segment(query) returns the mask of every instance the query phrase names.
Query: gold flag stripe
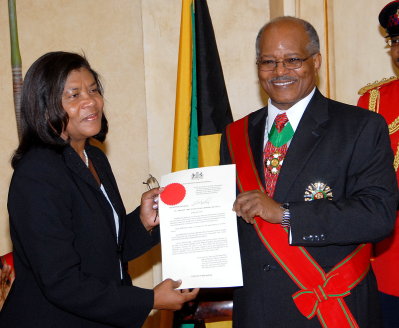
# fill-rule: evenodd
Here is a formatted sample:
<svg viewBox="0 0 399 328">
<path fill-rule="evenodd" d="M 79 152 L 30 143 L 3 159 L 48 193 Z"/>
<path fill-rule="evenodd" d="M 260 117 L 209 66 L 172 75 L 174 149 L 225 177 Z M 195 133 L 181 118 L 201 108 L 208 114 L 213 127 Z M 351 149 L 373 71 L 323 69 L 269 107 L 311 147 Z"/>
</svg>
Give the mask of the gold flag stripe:
<svg viewBox="0 0 399 328">
<path fill-rule="evenodd" d="M 172 171 L 179 171 L 188 168 L 188 156 L 189 142 L 190 124 L 192 85 L 192 27 L 191 8 L 192 0 L 183 0 L 182 5 L 179 51 L 177 80 L 176 91 L 175 118 L 174 127 L 173 156 L 172 157 Z"/>
<path fill-rule="evenodd" d="M 199 151 L 199 166 L 201 167 L 208 166 L 212 166 L 219 165 L 219 152 L 220 148 L 221 134 L 215 134 L 211 135 L 199 136 L 198 141 L 199 147 L 198 145 Z"/>
<path fill-rule="evenodd" d="M 206 328 L 232 328 L 232 322 L 230 321 L 221 321 L 219 322 L 209 322 L 205 324 Z"/>
</svg>

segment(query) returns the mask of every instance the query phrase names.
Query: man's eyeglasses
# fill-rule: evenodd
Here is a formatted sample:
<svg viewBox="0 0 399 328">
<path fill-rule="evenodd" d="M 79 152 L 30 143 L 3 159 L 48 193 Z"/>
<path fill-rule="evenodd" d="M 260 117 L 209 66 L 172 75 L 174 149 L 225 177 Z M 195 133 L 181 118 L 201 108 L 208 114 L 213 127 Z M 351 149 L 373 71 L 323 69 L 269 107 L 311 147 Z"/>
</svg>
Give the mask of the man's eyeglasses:
<svg viewBox="0 0 399 328">
<path fill-rule="evenodd" d="M 389 47 L 394 47 L 399 46 L 399 39 L 389 39 L 385 42 L 387 43 Z"/>
<path fill-rule="evenodd" d="M 286 58 L 282 60 L 279 61 L 268 59 L 259 58 L 256 63 L 258 65 L 258 69 L 262 71 L 272 71 L 276 69 L 278 63 L 282 63 L 285 68 L 290 69 L 298 69 L 302 66 L 303 62 L 312 57 L 315 54 L 312 54 L 305 58 L 295 58 L 297 57 L 290 58 Z"/>
</svg>

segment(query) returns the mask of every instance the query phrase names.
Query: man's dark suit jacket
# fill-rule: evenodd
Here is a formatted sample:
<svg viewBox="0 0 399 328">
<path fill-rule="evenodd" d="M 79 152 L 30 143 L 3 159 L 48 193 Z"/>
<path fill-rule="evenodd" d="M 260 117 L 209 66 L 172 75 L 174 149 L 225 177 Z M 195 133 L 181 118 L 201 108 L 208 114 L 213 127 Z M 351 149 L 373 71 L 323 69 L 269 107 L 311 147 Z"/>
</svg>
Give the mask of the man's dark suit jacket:
<svg viewBox="0 0 399 328">
<path fill-rule="evenodd" d="M 120 219 L 119 246 L 117 242 L 115 224 L 112 209 L 89 170 L 74 150 L 69 146 L 59 153 L 51 149 L 37 148 L 30 150 L 17 165 L 10 186 L 8 202 L 11 234 L 14 250 L 16 279 L 0 315 L 0 327 L 141 327 L 153 306 L 153 291 L 132 286 L 130 277 L 126 271 L 126 262 L 144 253 L 159 241 L 159 230 L 151 235 L 146 231 L 139 218 L 139 208 L 127 216 L 110 166 L 106 157 L 98 148 L 87 145 L 86 150 Z M 121 279 L 119 258 L 122 258 L 124 280 Z"/>
<path fill-rule="evenodd" d="M 303 115 L 290 145 L 277 182 L 274 197 L 277 202 L 290 202 L 292 241 L 292 245 L 305 246 L 308 251 L 326 272 L 343 259 L 361 243 L 378 241 L 389 234 L 393 227 L 397 205 L 397 188 L 393 166 L 393 157 L 389 141 L 388 130 L 384 119 L 377 114 L 325 98 L 317 89 Z M 295 327 L 299 328 L 314 327 L 321 327 L 317 317 L 309 320 L 302 316 L 292 300 L 292 295 L 299 290 L 266 249 L 257 235 L 253 226 L 238 218 L 238 225 L 244 280 L 244 287 L 235 290 L 233 318 L 234 327 L 244 328 Z M 371 271 L 366 277 L 345 299 L 360 327 L 380 328 L 380 316 L 374 275 Z M 263 161 L 263 143 L 267 112 L 267 107 L 250 114 L 248 126 L 250 143 L 259 174 L 264 184 Z M 322 182 L 332 188 L 333 200 L 304 201 L 304 195 L 308 186 L 316 182 Z M 231 163 L 224 135 L 221 150 L 221 164 Z"/>
</svg>

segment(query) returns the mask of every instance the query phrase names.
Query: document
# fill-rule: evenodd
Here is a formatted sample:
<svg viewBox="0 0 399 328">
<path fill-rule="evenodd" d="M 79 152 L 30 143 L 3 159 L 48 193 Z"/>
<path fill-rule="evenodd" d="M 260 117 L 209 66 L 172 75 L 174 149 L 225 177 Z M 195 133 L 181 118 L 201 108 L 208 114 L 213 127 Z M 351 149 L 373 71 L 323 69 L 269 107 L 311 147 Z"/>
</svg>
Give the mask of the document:
<svg viewBox="0 0 399 328">
<path fill-rule="evenodd" d="M 178 288 L 204 288 L 242 286 L 242 272 L 237 230 L 236 214 L 232 209 L 236 194 L 236 175 L 235 164 L 227 165 L 197 168 L 180 171 L 168 174 L 161 177 L 160 185 L 166 189 L 160 195 L 159 205 L 162 257 L 162 279 L 171 278 L 175 280 L 182 279 L 182 285 Z"/>
</svg>

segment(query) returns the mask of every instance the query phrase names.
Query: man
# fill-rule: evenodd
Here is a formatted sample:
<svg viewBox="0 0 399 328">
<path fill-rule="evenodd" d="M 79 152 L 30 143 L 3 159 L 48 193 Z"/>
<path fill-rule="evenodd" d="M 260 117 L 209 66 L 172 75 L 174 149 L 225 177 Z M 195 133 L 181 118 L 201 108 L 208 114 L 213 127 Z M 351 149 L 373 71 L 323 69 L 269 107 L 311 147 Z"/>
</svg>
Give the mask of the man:
<svg viewBox="0 0 399 328">
<path fill-rule="evenodd" d="M 394 233 L 388 238 L 376 244 L 374 250 L 373 269 L 375 273 L 380 294 L 383 315 L 384 327 L 399 327 L 399 286 L 397 270 L 399 263 L 399 220 L 396 220 Z M 358 102 L 358 106 L 374 111 L 382 115 L 389 126 L 389 130 L 391 142 L 391 146 L 394 152 L 394 167 L 398 181 L 399 179 L 398 167 L 399 165 L 399 111 L 398 107 L 399 99 L 399 81 L 397 77 L 393 77 L 375 82 L 359 90 L 360 97 Z M 387 32 L 387 42 L 390 47 L 390 54 L 394 65 L 399 69 L 399 1 L 392 1 L 383 8 L 379 15 L 379 21 L 381 25 Z"/>
<path fill-rule="evenodd" d="M 380 315 L 376 282 L 369 263 L 371 247 L 368 243 L 380 240 L 391 232 L 395 218 L 397 191 L 387 128 L 384 119 L 377 114 L 325 98 L 315 86 L 317 73 L 321 64 L 318 34 L 308 22 L 292 17 L 283 17 L 272 20 L 260 30 L 257 40 L 257 64 L 260 83 L 270 98 L 267 106 L 228 126 L 222 140 L 221 164 L 237 163 L 237 186 L 241 192 L 232 207 L 240 217 L 238 221 L 244 280 L 244 287 L 236 289 L 234 297 L 233 323 L 235 328 L 290 327 L 304 328 L 311 327 L 345 328 L 350 327 L 380 327 Z"/>
</svg>

